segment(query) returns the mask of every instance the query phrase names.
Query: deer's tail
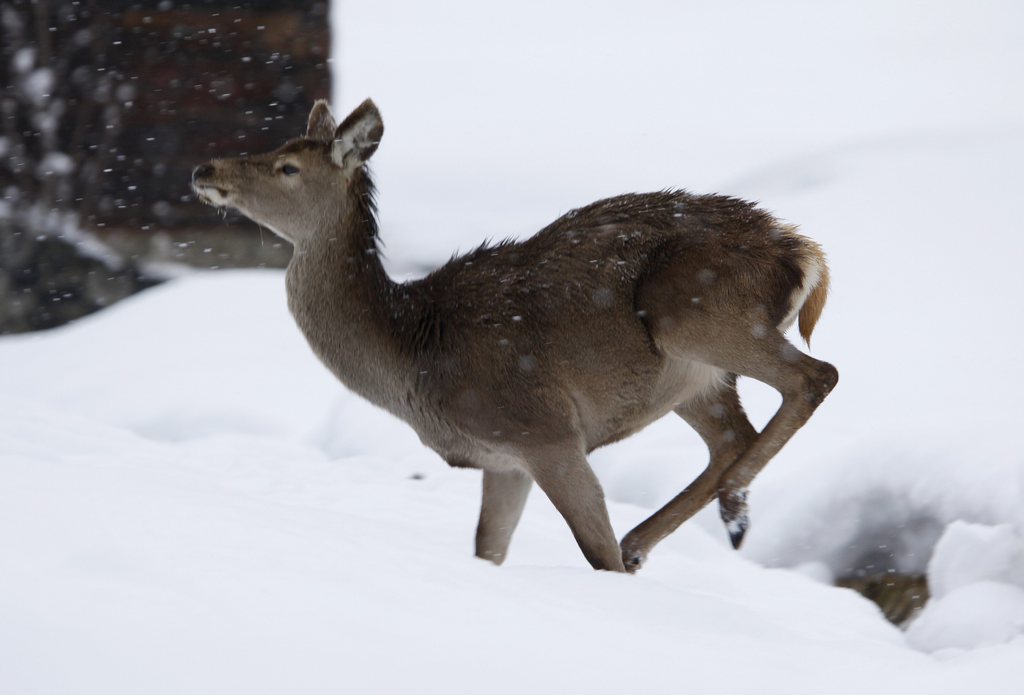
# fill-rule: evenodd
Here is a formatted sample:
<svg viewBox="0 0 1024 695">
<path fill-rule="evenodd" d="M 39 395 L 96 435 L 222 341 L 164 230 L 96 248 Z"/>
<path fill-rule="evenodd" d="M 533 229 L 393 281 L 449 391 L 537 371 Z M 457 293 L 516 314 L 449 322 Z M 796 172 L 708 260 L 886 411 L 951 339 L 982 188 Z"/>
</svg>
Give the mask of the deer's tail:
<svg viewBox="0 0 1024 695">
<path fill-rule="evenodd" d="M 823 311 L 829 290 L 830 278 L 826 257 L 821 247 L 814 241 L 798 233 L 796 226 L 787 224 L 778 226 L 778 232 L 796 244 L 790 246 L 794 255 L 791 259 L 798 267 L 801 273 L 800 283 L 792 290 L 789 300 L 789 311 L 778 327 L 783 334 L 799 319 L 799 332 L 809 348 L 812 333 Z"/>
<path fill-rule="evenodd" d="M 799 333 L 809 348 L 812 333 L 825 307 L 830 285 L 830 274 L 824 253 L 816 243 L 810 242 L 809 250 L 808 266 L 813 267 L 814 271 L 809 272 L 806 268 L 804 282 L 815 281 L 811 289 L 799 312 Z"/>
</svg>

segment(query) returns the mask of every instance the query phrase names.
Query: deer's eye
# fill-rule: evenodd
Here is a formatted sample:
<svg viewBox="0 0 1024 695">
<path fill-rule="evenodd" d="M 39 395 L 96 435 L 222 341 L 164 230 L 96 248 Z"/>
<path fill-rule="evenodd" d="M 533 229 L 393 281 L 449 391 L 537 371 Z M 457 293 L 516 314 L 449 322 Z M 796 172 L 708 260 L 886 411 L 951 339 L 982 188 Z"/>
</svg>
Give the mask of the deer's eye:
<svg viewBox="0 0 1024 695">
<path fill-rule="evenodd" d="M 285 164 L 280 167 L 279 172 L 280 173 L 287 176 L 292 176 L 297 174 L 300 172 L 299 168 L 291 164 Z"/>
</svg>

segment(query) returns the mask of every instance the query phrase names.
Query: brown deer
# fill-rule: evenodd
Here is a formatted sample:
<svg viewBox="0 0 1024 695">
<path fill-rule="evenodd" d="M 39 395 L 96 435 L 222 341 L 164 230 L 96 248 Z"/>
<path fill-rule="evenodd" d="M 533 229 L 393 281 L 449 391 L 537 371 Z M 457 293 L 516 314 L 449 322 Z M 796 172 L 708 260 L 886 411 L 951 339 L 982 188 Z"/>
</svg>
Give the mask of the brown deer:
<svg viewBox="0 0 1024 695">
<path fill-rule="evenodd" d="M 374 186 L 366 164 L 381 140 L 384 127 L 377 107 L 367 99 L 337 127 L 326 101 L 317 101 L 310 114 L 306 134 L 267 154 L 207 162 L 193 171 L 193 189 L 205 203 L 232 207 L 294 244 L 294 255 L 285 275 L 289 308 L 316 355 L 351 390 L 409 423 L 422 441 L 453 466 L 483 469 L 482 503 L 476 535 L 476 555 L 501 564 L 534 480 L 566 520 L 587 560 L 596 569 L 635 572 L 655 545 L 716 496 L 733 545 L 738 547 L 748 527 L 747 489 L 752 479 L 807 420 L 838 381 L 836 368 L 799 352 L 783 335 L 796 319 L 807 344 L 828 295 L 828 271 L 821 247 L 749 202 L 718 195 L 695 195 L 676 190 L 612 197 L 569 212 L 527 240 L 487 245 L 453 259 L 423 279 L 397 284 L 386 275 L 379 254 Z M 686 489 L 617 543 L 599 482 L 586 460 L 590 451 L 635 433 L 672 410 L 693 427 L 710 449 L 710 464 Z M 783 394 L 781 406 L 760 434 L 749 422 L 735 390 L 738 374 L 765 382 Z"/>
</svg>

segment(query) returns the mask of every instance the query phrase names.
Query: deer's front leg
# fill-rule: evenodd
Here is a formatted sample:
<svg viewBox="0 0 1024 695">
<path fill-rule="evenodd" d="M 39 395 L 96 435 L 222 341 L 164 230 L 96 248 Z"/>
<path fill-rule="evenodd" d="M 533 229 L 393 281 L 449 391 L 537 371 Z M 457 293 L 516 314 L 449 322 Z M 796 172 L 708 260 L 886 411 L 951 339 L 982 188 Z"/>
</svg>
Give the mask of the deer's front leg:
<svg viewBox="0 0 1024 695">
<path fill-rule="evenodd" d="M 550 447 L 527 455 L 527 464 L 535 480 L 567 522 L 578 544 L 589 563 L 596 569 L 621 572 L 625 571 L 619 546 L 610 522 L 603 491 L 597 478 L 578 446 Z"/>
<path fill-rule="evenodd" d="M 483 488 L 481 509 L 476 535 L 475 553 L 477 557 L 488 560 L 500 566 L 505 559 L 512 535 L 519 521 L 533 481 L 526 473 L 512 470 L 506 471 L 492 471 L 484 470 L 483 475 Z"/>
</svg>

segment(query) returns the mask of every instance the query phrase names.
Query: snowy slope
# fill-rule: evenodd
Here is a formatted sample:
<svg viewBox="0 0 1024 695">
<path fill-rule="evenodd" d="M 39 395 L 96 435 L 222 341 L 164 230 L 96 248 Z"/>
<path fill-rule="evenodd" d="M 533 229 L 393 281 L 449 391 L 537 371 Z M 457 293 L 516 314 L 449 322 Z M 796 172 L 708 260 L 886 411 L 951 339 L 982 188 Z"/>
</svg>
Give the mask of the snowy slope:
<svg viewBox="0 0 1024 695">
<path fill-rule="evenodd" d="M 372 94 L 388 127 L 375 161 L 390 268 L 398 275 L 417 273 L 488 236 L 527 235 L 569 208 L 622 191 L 677 186 L 753 197 L 824 244 L 833 268 L 834 291 L 814 339 L 814 352 L 840 367 L 837 391 L 752 487 L 753 524 L 742 554 L 731 552 L 712 508 L 660 545 L 640 575 L 622 578 L 589 571 L 563 522 L 539 492 L 532 496 L 506 566 L 496 569 L 471 557 L 479 474 L 448 469 L 402 425 L 346 393 L 312 357 L 287 314 L 279 272 L 235 272 L 191 277 L 148 292 L 80 323 L 48 334 L 0 340 L 0 693 L 449 692 L 670 691 L 1020 693 L 1024 677 L 1024 458 L 1015 444 L 1022 381 L 1019 259 L 1024 247 L 1018 213 L 1024 156 L 1024 6 L 1013 2 L 637 2 L 514 3 L 501 10 L 473 2 L 334 2 L 339 11 L 339 111 Z M 682 423 L 669 419 L 592 457 L 612 501 L 612 521 L 620 535 L 687 483 L 705 462 L 702 444 Z M 888 625 L 870 602 L 827 584 L 835 575 L 869 567 L 929 572 L 936 599 L 905 634 Z M 764 422 L 778 401 L 770 391 L 747 382 L 742 388 L 754 420 Z"/>
<path fill-rule="evenodd" d="M 586 567 L 565 525 L 541 495 L 533 495 L 507 565 L 498 569 L 470 557 L 479 481 L 475 472 L 452 470 L 417 445 L 404 426 L 334 387 L 287 326 L 280 273 L 237 272 L 193 277 L 130 300 L 88 321 L 46 335 L 8 340 L 0 346 L 6 388 L 0 404 L 0 654 L 0 682 L 9 693 L 401 692 L 442 689 L 450 692 L 597 691 L 676 691 L 681 673 L 709 692 L 725 672 L 735 689 L 771 686 L 791 692 L 903 691 L 926 684 L 930 692 L 959 692 L 982 674 L 994 692 L 1007 692 L 1024 654 L 1024 639 L 937 662 L 911 649 L 871 604 L 849 591 L 829 588 L 797 573 L 762 568 L 734 553 L 694 524 L 665 542 L 648 567 L 635 577 L 596 574 Z M 178 401 L 138 398 L 142 375 L 155 371 L 179 388 Z M 641 508 L 616 503 L 611 510 L 617 531 L 624 532 L 645 514 Z M 349 450 L 339 458 L 322 436 L 327 427 L 347 435 Z M 199 416 L 205 425 L 188 435 L 181 424 Z M 179 339 L 183 334 L 210 348 L 204 355 Z M 210 318 L 230 314 L 246 318 L 221 324 Z"/>
</svg>

